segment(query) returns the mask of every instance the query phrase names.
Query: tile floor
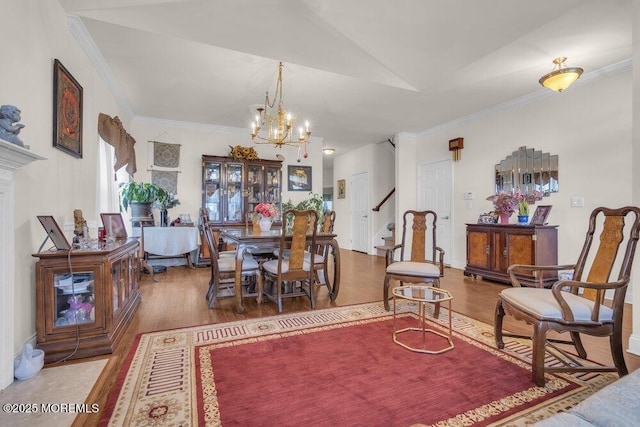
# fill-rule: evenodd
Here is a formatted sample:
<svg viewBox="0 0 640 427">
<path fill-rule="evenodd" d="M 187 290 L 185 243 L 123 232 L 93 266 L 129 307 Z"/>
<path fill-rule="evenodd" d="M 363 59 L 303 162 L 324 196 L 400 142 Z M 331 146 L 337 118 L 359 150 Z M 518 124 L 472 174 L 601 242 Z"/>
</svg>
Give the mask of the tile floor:
<svg viewBox="0 0 640 427">
<path fill-rule="evenodd" d="M 0 425 L 13 427 L 45 425 L 49 427 L 69 427 L 77 415 L 76 411 L 90 411 L 97 408 L 91 408 L 91 402 L 85 407 L 79 406 L 83 404 L 106 364 L 108 359 L 103 359 L 81 363 L 77 363 L 45 368 L 40 371 L 32 378 L 22 381 L 16 381 L 0 392 Z M 17 409 L 19 413 L 7 412 L 7 406 L 12 410 Z"/>
</svg>

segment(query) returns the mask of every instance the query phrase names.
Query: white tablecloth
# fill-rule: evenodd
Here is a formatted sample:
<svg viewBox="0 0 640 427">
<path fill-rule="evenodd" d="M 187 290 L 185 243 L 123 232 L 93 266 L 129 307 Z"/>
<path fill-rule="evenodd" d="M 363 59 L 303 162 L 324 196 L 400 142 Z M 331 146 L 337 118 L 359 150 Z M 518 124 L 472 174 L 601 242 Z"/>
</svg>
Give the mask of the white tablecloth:
<svg viewBox="0 0 640 427">
<path fill-rule="evenodd" d="M 154 255 L 167 256 L 180 256 L 198 249 L 199 245 L 199 233 L 197 227 L 184 227 L 144 227 L 144 251 Z"/>
</svg>

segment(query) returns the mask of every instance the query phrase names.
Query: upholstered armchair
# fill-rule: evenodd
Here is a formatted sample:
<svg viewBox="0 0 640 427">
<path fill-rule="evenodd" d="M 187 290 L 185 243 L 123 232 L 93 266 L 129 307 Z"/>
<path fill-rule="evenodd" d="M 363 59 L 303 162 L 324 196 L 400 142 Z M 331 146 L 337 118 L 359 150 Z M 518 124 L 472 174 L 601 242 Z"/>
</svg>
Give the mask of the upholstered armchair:
<svg viewBox="0 0 640 427">
<path fill-rule="evenodd" d="M 429 283 L 435 287 L 440 287 L 440 277 L 444 276 L 444 250 L 436 245 L 436 230 L 437 214 L 433 211 L 428 210 L 422 211 L 408 210 L 403 214 L 402 238 L 400 244 L 395 245 L 393 249 L 388 250 L 386 255 L 387 261 L 383 290 L 383 298 L 385 310 L 390 310 L 389 297 L 389 287 L 392 280 L 399 281 L 401 286 L 404 282 L 411 283 Z M 394 255 L 400 248 L 400 260 L 394 261 Z M 434 316 L 439 317 L 439 304 L 436 304 Z"/>
<path fill-rule="evenodd" d="M 495 313 L 495 338 L 498 348 L 505 348 L 503 336 L 524 337 L 519 335 L 503 332 L 503 319 L 506 314 L 533 325 L 532 336 L 523 336 L 532 339 L 532 381 L 539 386 L 545 385 L 545 372 L 615 371 L 622 377 L 628 373 L 622 350 L 622 324 L 625 295 L 629 284 L 631 270 L 640 230 L 640 209 L 633 207 L 614 209 L 600 207 L 595 209 L 590 216 L 584 245 L 575 265 L 566 266 L 537 266 L 511 265 L 508 270 L 513 286 L 500 292 Z M 581 341 L 581 334 L 609 338 L 613 366 L 603 366 L 588 362 L 586 351 Z M 573 268 L 572 279 L 556 281 L 550 289 L 521 287 L 517 275 L 528 274 L 538 275 Z M 571 344 L 577 353 L 577 357 L 561 347 L 556 344 Z M 552 337 L 547 336 L 550 332 L 568 333 L 570 337 Z M 618 274 L 610 278 L 613 268 L 619 268 Z M 604 298 L 607 291 L 612 295 L 610 300 Z M 630 216 L 629 224 L 624 222 Z M 595 239 L 596 232 L 600 238 Z"/>
</svg>

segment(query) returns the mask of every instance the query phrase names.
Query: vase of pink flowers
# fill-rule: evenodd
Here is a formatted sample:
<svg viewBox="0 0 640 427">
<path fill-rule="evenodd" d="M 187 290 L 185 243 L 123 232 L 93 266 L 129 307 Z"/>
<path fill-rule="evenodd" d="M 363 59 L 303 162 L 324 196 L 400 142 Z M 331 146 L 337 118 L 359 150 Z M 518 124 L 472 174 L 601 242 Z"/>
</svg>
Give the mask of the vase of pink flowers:
<svg viewBox="0 0 640 427">
<path fill-rule="evenodd" d="M 498 215 L 500 219 L 500 223 L 504 224 L 508 224 L 510 216 L 512 215 L 518 203 L 514 198 L 514 194 L 511 192 L 501 191 L 497 194 L 487 197 L 487 200 L 492 201 L 494 205 L 494 210 Z"/>
<path fill-rule="evenodd" d="M 255 207 L 254 211 L 260 215 L 259 224 L 261 231 L 269 231 L 274 219 L 277 215 L 277 211 L 274 206 L 268 203 L 260 203 Z"/>
<path fill-rule="evenodd" d="M 514 211 L 518 210 L 518 222 L 521 224 L 528 224 L 529 204 L 534 203 L 542 198 L 542 193 L 537 190 L 528 195 L 523 193 L 520 189 L 516 189 L 510 192 L 501 191 L 494 195 L 488 197 L 487 200 L 492 201 L 494 205 L 494 210 L 499 216 L 501 224 L 508 224 L 510 218 Z"/>
</svg>

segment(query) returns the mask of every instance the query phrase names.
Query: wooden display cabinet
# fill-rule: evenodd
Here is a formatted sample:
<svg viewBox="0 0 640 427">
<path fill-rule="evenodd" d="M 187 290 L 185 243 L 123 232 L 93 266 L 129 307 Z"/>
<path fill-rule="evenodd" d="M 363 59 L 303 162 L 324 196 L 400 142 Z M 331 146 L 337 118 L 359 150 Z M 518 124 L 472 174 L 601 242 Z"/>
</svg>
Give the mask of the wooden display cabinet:
<svg viewBox="0 0 640 427">
<path fill-rule="evenodd" d="M 140 301 L 139 282 L 139 243 L 136 238 L 107 245 L 101 244 L 100 248 L 73 250 L 70 255 L 67 251 L 43 252 L 32 255 L 40 259 L 36 264 L 36 315 L 37 347 L 45 351 L 45 363 L 51 363 L 65 358 L 74 359 L 112 353 L 130 321 Z"/>
<path fill-rule="evenodd" d="M 507 271 L 508 267 L 513 264 L 540 265 L 557 265 L 558 261 L 557 248 L 557 226 L 510 225 L 496 224 L 467 224 L 467 264 L 463 274 L 474 277 L 481 276 L 485 279 L 506 283 L 511 283 Z M 520 274 L 518 276 L 523 286 L 539 286 L 540 279 L 533 275 Z M 547 272 L 542 278 L 543 286 L 549 286 L 557 280 L 557 273 Z"/>
<path fill-rule="evenodd" d="M 212 224 L 218 225 L 237 226 L 245 224 L 246 213 L 252 212 L 259 203 L 271 203 L 281 214 L 281 201 L 282 162 L 277 160 L 235 160 L 231 157 L 226 157 L 203 155 L 202 160 L 203 175 L 202 180 L 203 189 L 202 208 L 207 211 L 209 220 Z M 277 217 L 276 222 L 281 221 Z"/>
</svg>

